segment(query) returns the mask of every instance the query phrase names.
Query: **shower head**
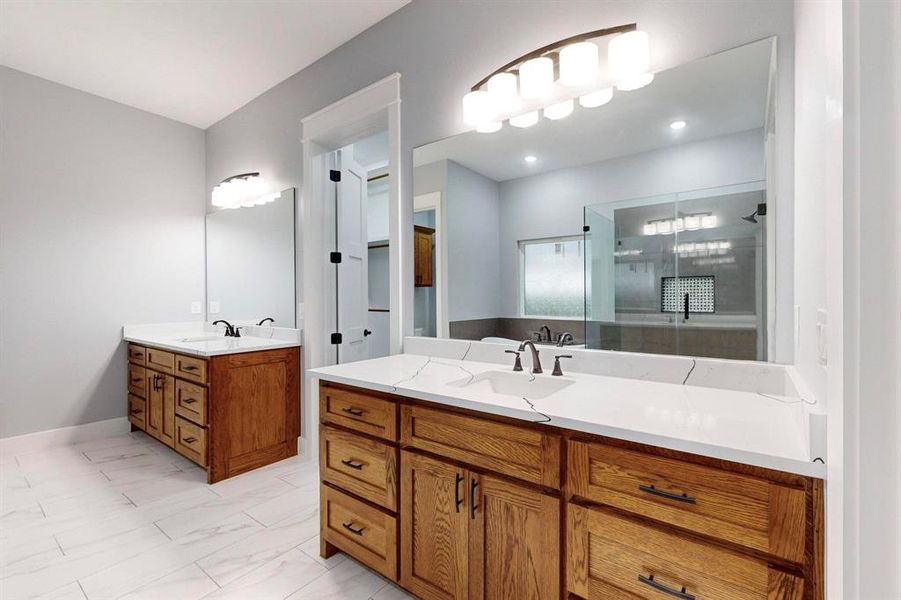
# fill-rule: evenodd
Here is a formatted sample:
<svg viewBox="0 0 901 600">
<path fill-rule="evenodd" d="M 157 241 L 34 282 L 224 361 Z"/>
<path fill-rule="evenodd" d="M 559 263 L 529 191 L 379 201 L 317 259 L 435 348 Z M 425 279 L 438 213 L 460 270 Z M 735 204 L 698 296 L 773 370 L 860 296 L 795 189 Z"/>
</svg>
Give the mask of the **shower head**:
<svg viewBox="0 0 901 600">
<path fill-rule="evenodd" d="M 746 216 L 742 216 L 741 219 L 751 223 L 756 224 L 758 223 L 757 219 L 758 211 L 755 210 L 752 214 Z"/>
</svg>

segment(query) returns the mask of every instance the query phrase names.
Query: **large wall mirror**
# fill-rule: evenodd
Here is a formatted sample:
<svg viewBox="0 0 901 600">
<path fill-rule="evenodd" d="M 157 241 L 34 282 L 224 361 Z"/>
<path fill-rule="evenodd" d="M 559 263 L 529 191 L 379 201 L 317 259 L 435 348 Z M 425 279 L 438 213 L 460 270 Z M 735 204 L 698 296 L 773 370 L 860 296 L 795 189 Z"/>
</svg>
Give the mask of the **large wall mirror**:
<svg viewBox="0 0 901 600">
<path fill-rule="evenodd" d="M 609 103 L 592 109 L 576 105 L 574 112 L 559 121 L 542 118 L 528 129 L 506 125 L 494 134 L 469 132 L 414 149 L 415 335 L 492 341 L 528 339 L 598 349 L 753 360 L 768 360 L 767 322 L 773 318 L 774 293 L 767 291 L 775 270 L 772 211 L 767 194 L 773 174 L 766 171 L 774 149 L 775 39 L 767 39 L 657 73 L 653 83 L 632 92 L 616 92 Z"/>
<path fill-rule="evenodd" d="M 233 324 L 252 324 L 267 318 L 273 319 L 272 325 L 280 327 L 296 327 L 295 296 L 296 291 L 295 274 L 295 189 L 289 187 L 271 202 L 255 206 L 220 210 L 206 216 L 206 253 L 207 317 L 210 321 L 224 319 Z"/>
</svg>

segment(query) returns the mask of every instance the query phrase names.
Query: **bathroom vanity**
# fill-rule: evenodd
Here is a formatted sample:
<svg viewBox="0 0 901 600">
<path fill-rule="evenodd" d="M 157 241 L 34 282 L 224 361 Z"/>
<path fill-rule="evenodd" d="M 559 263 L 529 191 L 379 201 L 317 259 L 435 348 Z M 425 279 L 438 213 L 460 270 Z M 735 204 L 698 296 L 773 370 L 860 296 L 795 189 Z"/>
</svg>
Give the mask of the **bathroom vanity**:
<svg viewBox="0 0 901 600">
<path fill-rule="evenodd" d="M 227 339 L 209 332 L 192 335 L 152 332 L 126 327 L 128 362 L 128 416 L 132 430 L 142 430 L 207 470 L 208 483 L 213 483 L 297 454 L 300 396 L 299 385 L 300 345 L 298 340 L 249 337 Z"/>
<path fill-rule="evenodd" d="M 823 598 L 823 471 L 793 439 L 779 439 L 798 406 L 749 393 L 574 373 L 559 377 L 510 372 L 507 365 L 408 354 L 313 370 L 319 381 L 321 508 L 321 555 L 344 551 L 421 598 L 661 598 L 792 599 Z M 744 427 L 749 438 L 770 419 L 779 419 L 767 441 L 728 443 L 732 430 Z M 746 424 L 736 412 L 735 401 L 748 401 Z"/>
</svg>

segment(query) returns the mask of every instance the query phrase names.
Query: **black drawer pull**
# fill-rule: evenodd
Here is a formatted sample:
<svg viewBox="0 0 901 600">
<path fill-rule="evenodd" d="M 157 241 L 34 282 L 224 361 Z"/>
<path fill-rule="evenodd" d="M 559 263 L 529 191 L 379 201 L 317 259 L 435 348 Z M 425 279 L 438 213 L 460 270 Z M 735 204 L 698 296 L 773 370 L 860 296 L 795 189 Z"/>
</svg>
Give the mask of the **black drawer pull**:
<svg viewBox="0 0 901 600">
<path fill-rule="evenodd" d="M 646 577 L 642 575 L 638 575 L 638 580 L 642 583 L 662 592 L 684 600 L 696 600 L 695 596 L 686 592 L 686 588 L 684 586 L 679 590 L 670 587 L 656 581 L 653 574 Z"/>
<path fill-rule="evenodd" d="M 357 461 L 352 460 L 354 459 L 342 459 L 341 463 L 351 468 L 358 470 L 362 470 L 365 465 L 364 463 Z"/>
<path fill-rule="evenodd" d="M 347 523 L 342 523 L 342 527 L 346 529 L 355 535 L 362 536 L 365 529 L 364 527 L 360 527 L 356 529 L 353 527 L 354 523 L 352 521 Z"/>
<path fill-rule="evenodd" d="M 690 504 L 696 504 L 697 502 L 696 498 L 691 497 L 686 494 L 679 494 L 658 489 L 652 485 L 638 485 L 640 490 L 648 493 L 668 499 Z"/>
<path fill-rule="evenodd" d="M 471 519 L 475 519 L 476 512 L 479 506 L 476 503 L 476 489 L 479 485 L 477 480 L 471 477 L 470 488 L 470 513 Z"/>
<path fill-rule="evenodd" d="M 197 402 L 197 399 L 193 398 L 184 398 L 182 401 L 182 403 L 187 404 L 192 404 Z"/>
<path fill-rule="evenodd" d="M 141 382 L 141 378 L 139 377 L 137 378 L 132 378 L 131 382 L 134 384 L 137 384 Z"/>
<path fill-rule="evenodd" d="M 361 409 L 344 407 L 344 408 L 340 409 L 344 412 L 357 417 L 363 416 L 364 412 L 366 412 Z"/>
<path fill-rule="evenodd" d="M 196 441 L 196 438 L 192 437 L 188 437 L 183 440 L 186 443 L 191 444 Z"/>
<path fill-rule="evenodd" d="M 143 412 L 141 409 L 133 409 L 129 412 L 133 415 L 139 414 Z"/>
<path fill-rule="evenodd" d="M 181 368 L 184 371 L 195 371 L 199 368 L 198 367 L 193 365 L 182 365 Z"/>
<path fill-rule="evenodd" d="M 459 472 L 455 476 L 455 504 L 456 512 L 459 513 L 463 500 L 460 493 L 460 485 L 463 481 L 463 477 Z"/>
</svg>

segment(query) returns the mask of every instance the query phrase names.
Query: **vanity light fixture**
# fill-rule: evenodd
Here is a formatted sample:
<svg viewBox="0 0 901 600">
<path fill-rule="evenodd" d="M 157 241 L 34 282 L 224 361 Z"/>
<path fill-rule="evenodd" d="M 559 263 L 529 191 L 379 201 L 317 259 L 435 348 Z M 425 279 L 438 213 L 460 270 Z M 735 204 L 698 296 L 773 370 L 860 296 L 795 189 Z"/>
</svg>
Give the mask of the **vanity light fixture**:
<svg viewBox="0 0 901 600">
<path fill-rule="evenodd" d="M 528 155 L 524 157 L 524 161 L 527 163 L 534 163 L 537 161 L 537 157 L 533 155 Z"/>
<path fill-rule="evenodd" d="M 632 23 L 588 32 L 560 40 L 523 55 L 496 70 L 475 85 L 463 98 L 464 121 L 478 131 L 487 133 L 499 130 L 507 118 L 514 127 L 529 127 L 537 122 L 539 108 L 551 120 L 563 119 L 573 111 L 573 100 L 578 97 L 581 107 L 594 108 L 604 105 L 612 99 L 614 86 L 620 91 L 634 90 L 649 84 L 655 76 L 650 71 L 649 38 L 647 32 L 637 31 L 637 24 Z M 613 35 L 608 45 L 608 73 L 601 73 L 599 66 L 599 48 L 594 40 Z M 555 81 L 555 73 L 559 73 L 559 80 Z M 523 109 L 529 112 L 515 114 Z"/>
<path fill-rule="evenodd" d="M 687 123 L 683 120 L 677 120 L 670 123 L 669 127 L 674 130 L 679 130 L 684 129 Z"/>
<path fill-rule="evenodd" d="M 539 119 L 539 114 L 537 110 L 512 117 L 509 120 L 510 125 L 519 128 L 526 128 L 535 125 Z"/>
<path fill-rule="evenodd" d="M 660 219 L 649 221 L 644 225 L 642 230 L 644 235 L 663 235 L 681 232 L 686 230 L 691 231 L 702 229 L 716 228 L 719 219 L 714 215 L 710 213 L 697 213 L 671 219 Z"/>
<path fill-rule="evenodd" d="M 265 193 L 265 182 L 257 171 L 235 175 L 225 179 L 213 189 L 211 201 L 212 205 L 218 208 L 232 209 L 262 205 L 274 201 L 280 197 L 280 192 L 272 193 Z"/>
</svg>

